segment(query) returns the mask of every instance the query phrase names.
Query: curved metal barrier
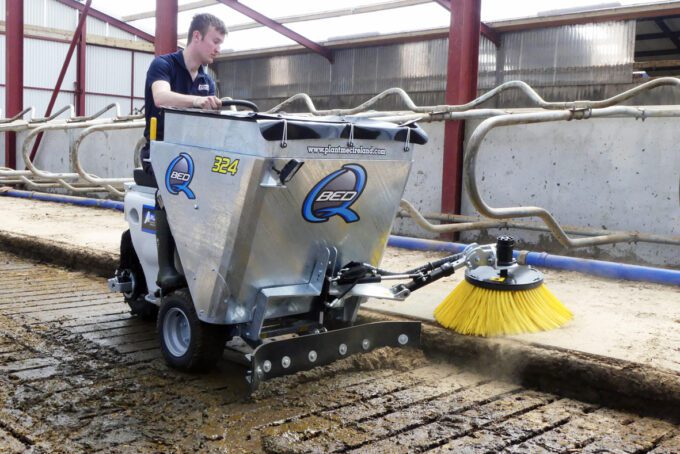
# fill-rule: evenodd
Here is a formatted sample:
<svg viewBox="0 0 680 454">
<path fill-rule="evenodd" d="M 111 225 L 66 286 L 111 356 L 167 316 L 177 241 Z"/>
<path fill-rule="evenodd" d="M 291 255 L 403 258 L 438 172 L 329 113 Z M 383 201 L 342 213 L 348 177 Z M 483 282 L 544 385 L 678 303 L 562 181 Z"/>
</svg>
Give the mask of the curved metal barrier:
<svg viewBox="0 0 680 454">
<path fill-rule="evenodd" d="M 70 151 L 70 155 L 71 161 L 74 165 L 77 172 L 77 175 L 91 184 L 101 186 L 113 195 L 123 198 L 125 192 L 118 189 L 113 185 L 121 185 L 127 182 L 131 182 L 132 178 L 102 178 L 86 172 L 83 168 L 80 159 L 80 147 L 84 139 L 96 132 L 138 128 L 142 128 L 146 125 L 144 120 L 135 120 L 121 123 L 112 123 L 96 125 L 91 126 L 84 130 L 71 146 Z"/>
<path fill-rule="evenodd" d="M 78 172 L 52 172 L 48 170 L 38 168 L 30 155 L 32 146 L 39 135 L 49 131 L 63 131 L 81 129 L 88 131 L 91 127 L 116 125 L 113 129 L 138 128 L 144 125 L 143 115 L 121 115 L 118 103 L 112 103 L 92 115 L 84 116 L 73 116 L 74 110 L 72 105 L 67 105 L 48 117 L 23 119 L 26 114 L 33 111 L 32 107 L 27 108 L 10 119 L 0 119 L 0 132 L 8 131 L 19 132 L 30 130 L 24 140 L 22 147 L 22 156 L 27 170 L 18 170 L 5 167 L 0 167 L 0 184 L 11 185 L 23 184 L 28 188 L 40 190 L 58 188 L 66 189 L 70 193 L 83 194 L 107 192 L 114 197 L 119 198 L 124 195 L 122 190 L 123 184 L 132 180 L 132 178 L 105 179 L 85 172 L 77 160 L 77 152 L 74 159 L 73 145 L 70 155 L 71 161 Z M 115 116 L 111 118 L 100 118 L 104 113 L 115 110 Z M 64 119 L 57 118 L 65 112 L 69 112 L 69 117 Z M 80 136 L 76 142 L 82 143 Z M 138 157 L 135 162 L 139 161 Z"/>
<path fill-rule="evenodd" d="M 680 238 L 674 236 L 642 234 L 638 232 L 578 232 L 579 235 L 594 235 L 586 238 L 572 238 L 547 209 L 539 207 L 515 207 L 495 208 L 488 205 L 481 196 L 476 177 L 476 162 L 485 138 L 493 129 L 515 125 L 612 117 L 628 117 L 638 119 L 657 117 L 680 117 L 680 106 L 660 107 L 618 106 L 645 91 L 664 86 L 680 87 L 680 78 L 664 77 L 647 82 L 617 95 L 600 101 L 581 100 L 566 102 L 547 102 L 527 84 L 520 81 L 507 82 L 464 105 L 417 106 L 406 92 L 399 88 L 388 89 L 351 109 L 317 110 L 309 95 L 302 93 L 293 96 L 266 112 L 273 114 L 302 101 L 310 116 L 339 115 L 378 119 L 397 123 L 479 119 L 483 120 L 471 135 L 467 145 L 464 162 L 466 188 L 471 201 L 481 215 L 495 220 L 478 220 L 450 225 L 436 225 L 429 223 L 409 202 L 403 201 L 401 206 L 421 227 L 434 232 L 453 232 L 474 229 L 496 228 L 519 224 L 500 220 L 530 217 L 538 217 L 563 246 L 571 248 L 622 242 L 643 241 L 671 244 L 680 244 Z M 132 178 L 103 178 L 85 171 L 80 160 L 80 149 L 84 139 L 96 132 L 144 127 L 143 115 L 120 116 L 119 105 L 112 104 L 94 114 L 86 117 L 73 117 L 73 106 L 66 106 L 49 117 L 25 120 L 24 116 L 33 110 L 28 108 L 11 118 L 0 120 L 0 131 L 30 131 L 24 141 L 22 152 L 28 170 L 0 169 L 0 183 L 9 185 L 22 184 L 35 189 L 62 187 L 73 193 L 107 192 L 115 198 L 123 197 L 122 186 Z M 46 131 L 84 129 L 70 147 L 69 155 L 76 172 L 52 172 L 37 168 L 30 158 L 29 149 L 37 135 Z M 521 90 L 533 106 L 531 111 L 514 112 L 506 109 L 477 109 L 478 106 L 508 90 Z M 399 97 L 405 105 L 405 111 L 370 111 L 380 101 L 391 96 Z M 140 166 L 139 151 L 146 141 L 142 138 L 136 143 L 134 157 L 136 166 Z M 116 117 L 108 119 L 100 119 L 101 114 L 115 107 Z M 67 110 L 71 114 L 65 121 L 55 119 Z"/>
<path fill-rule="evenodd" d="M 524 93 L 535 108 L 547 110 L 599 109 L 614 106 L 628 100 L 645 91 L 664 86 L 680 86 L 680 79 L 672 77 L 663 77 L 642 84 L 612 97 L 598 101 L 580 100 L 568 102 L 550 102 L 546 101 L 526 83 L 521 81 L 512 81 L 504 83 L 468 103 L 459 105 L 417 106 L 404 90 L 400 88 L 391 88 L 382 92 L 356 107 L 348 109 L 317 110 L 310 97 L 306 94 L 302 93 L 294 95 L 271 109 L 266 113 L 276 113 L 297 101 L 302 100 L 312 115 L 352 115 L 365 112 L 384 98 L 394 95 L 402 99 L 409 112 L 427 114 L 418 118 L 427 120 L 427 116 L 433 121 L 479 118 L 481 110 L 487 116 L 507 114 L 507 110 L 497 109 L 483 109 L 475 111 L 473 116 L 450 116 L 445 114 L 461 112 L 468 112 L 477 106 L 498 96 L 503 92 L 509 90 L 519 90 Z"/>
<path fill-rule="evenodd" d="M 639 107 L 628 107 L 618 106 L 599 109 L 586 109 L 506 115 L 490 118 L 482 122 L 475 130 L 470 137 L 466 148 L 464 162 L 465 184 L 468 195 L 474 207 L 484 216 L 495 219 L 509 219 L 531 217 L 538 217 L 547 225 L 551 232 L 561 245 L 570 248 L 583 247 L 640 240 L 638 232 L 628 232 L 599 235 L 587 238 L 573 238 L 568 235 L 549 211 L 540 207 L 517 207 L 495 208 L 488 205 L 481 196 L 477 182 L 476 167 L 476 162 L 482 143 L 489 132 L 495 128 L 514 125 L 576 120 L 582 120 L 592 118 L 619 117 L 629 117 L 640 119 L 655 117 L 680 117 L 680 107 L 649 110 Z"/>
</svg>

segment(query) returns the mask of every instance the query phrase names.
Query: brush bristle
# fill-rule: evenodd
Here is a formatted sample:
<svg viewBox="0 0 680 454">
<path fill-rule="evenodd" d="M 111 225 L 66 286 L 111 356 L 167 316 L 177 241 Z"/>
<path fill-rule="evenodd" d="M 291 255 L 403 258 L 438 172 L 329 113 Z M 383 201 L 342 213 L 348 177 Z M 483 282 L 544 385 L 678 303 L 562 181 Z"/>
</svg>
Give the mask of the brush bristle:
<svg viewBox="0 0 680 454">
<path fill-rule="evenodd" d="M 533 289 L 513 291 L 494 290 L 477 287 L 463 280 L 434 311 L 435 319 L 443 326 L 465 335 L 489 336 L 535 332 L 553 329 L 563 325 L 574 316 L 543 284 Z"/>
</svg>

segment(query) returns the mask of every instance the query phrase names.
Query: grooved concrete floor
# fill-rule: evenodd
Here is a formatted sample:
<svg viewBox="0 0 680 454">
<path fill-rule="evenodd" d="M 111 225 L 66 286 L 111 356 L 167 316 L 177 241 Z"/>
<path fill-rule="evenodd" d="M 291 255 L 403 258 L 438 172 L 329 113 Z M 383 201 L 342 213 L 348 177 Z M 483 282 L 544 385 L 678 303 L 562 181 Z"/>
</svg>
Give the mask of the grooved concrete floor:
<svg viewBox="0 0 680 454">
<path fill-rule="evenodd" d="M 52 266 L 36 264 L 0 251 L 0 452 L 16 453 L 105 452 L 257 452 L 280 453 L 322 452 L 401 453 L 423 452 L 592 453 L 676 453 L 680 447 L 680 427 L 668 422 L 613 410 L 525 388 L 428 359 L 420 351 L 384 349 L 342 360 L 326 367 L 266 382 L 250 399 L 241 367 L 221 360 L 218 371 L 202 375 L 185 374 L 166 368 L 161 359 L 153 324 L 131 317 L 121 296 L 109 293 L 102 279 Z"/>
<path fill-rule="evenodd" d="M 578 273 L 542 269 L 546 276 L 546 284 L 575 315 L 574 320 L 560 330 L 510 337 L 518 342 L 565 349 L 629 361 L 677 373 L 680 383 L 680 287 L 597 278 Z M 0 197 L 0 210 L 3 214 L 0 236 L 5 235 L 5 242 L 11 242 L 15 238 L 58 245 L 59 250 L 73 251 L 74 261 L 98 254 L 116 260 L 120 235 L 127 227 L 121 212 L 6 197 Z M 434 308 L 455 286 L 464 274 L 460 270 L 454 275 L 416 292 L 404 302 L 371 301 L 364 307 L 431 321 Z M 439 257 L 440 255 L 388 248 L 382 266 L 397 271 L 404 270 Z"/>
</svg>

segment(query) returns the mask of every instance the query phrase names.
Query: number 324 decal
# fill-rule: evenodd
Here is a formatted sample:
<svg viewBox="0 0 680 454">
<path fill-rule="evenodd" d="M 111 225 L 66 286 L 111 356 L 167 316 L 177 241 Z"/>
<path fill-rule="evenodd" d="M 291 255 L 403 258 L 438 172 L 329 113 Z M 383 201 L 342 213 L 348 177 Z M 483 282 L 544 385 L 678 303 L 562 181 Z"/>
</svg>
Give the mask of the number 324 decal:
<svg viewBox="0 0 680 454">
<path fill-rule="evenodd" d="M 229 158 L 220 156 L 216 156 L 213 166 L 211 171 L 215 173 L 236 175 L 237 171 L 238 171 L 239 159 L 232 160 Z"/>
</svg>

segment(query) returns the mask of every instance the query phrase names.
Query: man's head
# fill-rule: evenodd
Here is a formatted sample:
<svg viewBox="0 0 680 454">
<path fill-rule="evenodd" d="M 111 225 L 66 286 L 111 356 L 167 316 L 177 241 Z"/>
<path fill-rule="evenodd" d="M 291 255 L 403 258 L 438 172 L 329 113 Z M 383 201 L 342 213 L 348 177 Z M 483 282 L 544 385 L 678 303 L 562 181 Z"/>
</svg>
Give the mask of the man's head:
<svg viewBox="0 0 680 454">
<path fill-rule="evenodd" d="M 187 48 L 191 47 L 201 60 L 201 64 L 207 64 L 212 63 L 213 59 L 219 54 L 220 46 L 223 42 L 228 32 L 224 23 L 218 18 L 211 14 L 203 13 L 205 14 L 198 14 L 194 16 L 190 25 L 187 40 Z"/>
</svg>

